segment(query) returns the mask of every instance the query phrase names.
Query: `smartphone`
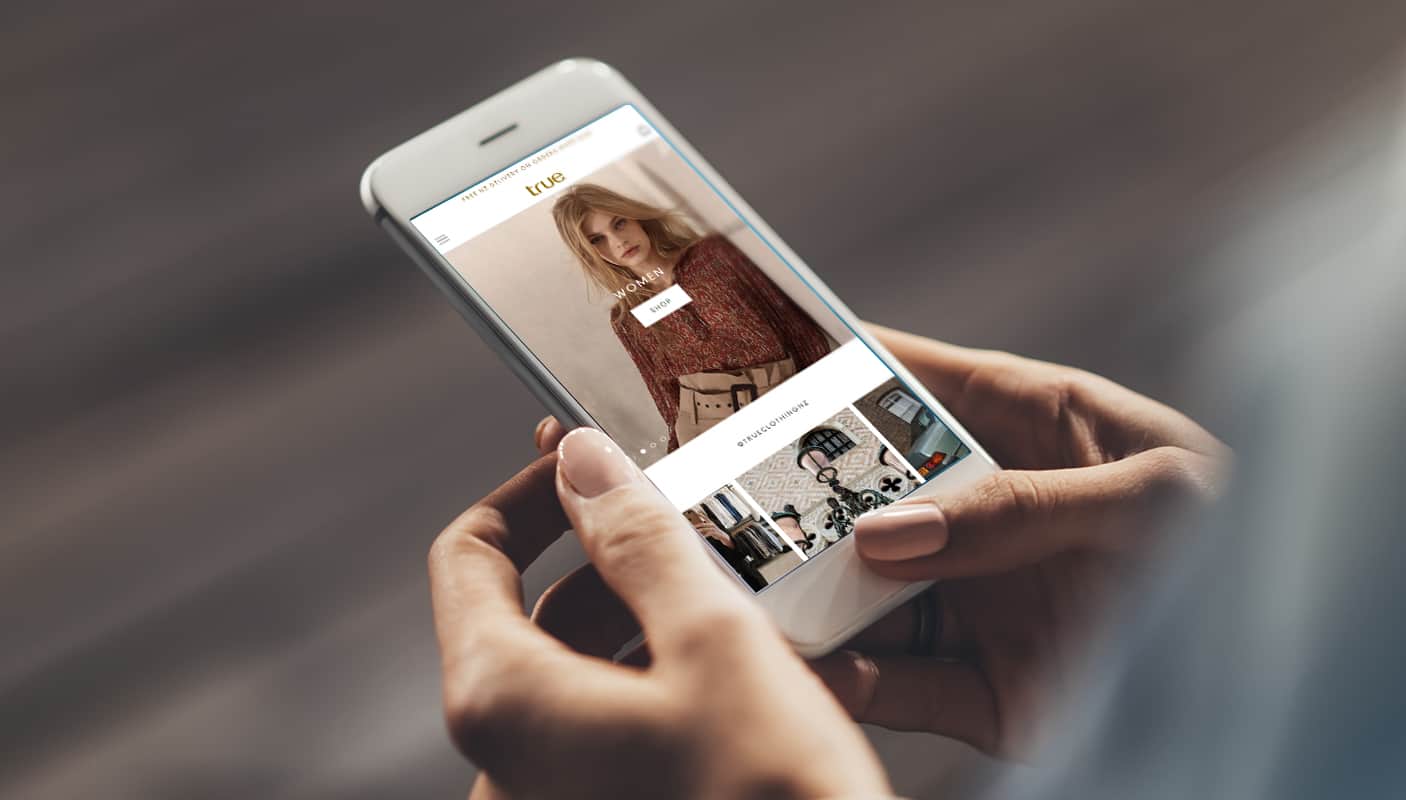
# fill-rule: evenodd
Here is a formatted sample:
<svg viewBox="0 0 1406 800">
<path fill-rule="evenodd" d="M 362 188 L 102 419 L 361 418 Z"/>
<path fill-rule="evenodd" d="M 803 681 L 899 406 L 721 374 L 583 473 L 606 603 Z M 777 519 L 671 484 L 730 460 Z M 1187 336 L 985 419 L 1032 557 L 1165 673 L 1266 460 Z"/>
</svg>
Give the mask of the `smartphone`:
<svg viewBox="0 0 1406 800">
<path fill-rule="evenodd" d="M 365 170 L 360 187 L 365 208 L 565 426 L 597 426 L 619 443 L 688 521 L 702 547 L 765 607 L 799 652 L 810 657 L 829 651 L 926 587 L 877 577 L 859 562 L 850 534 L 858 516 L 911 494 L 972 481 L 996 469 L 995 463 L 937 401 L 867 332 L 848 309 L 635 88 L 608 64 L 573 58 L 550 66 L 380 156 Z"/>
</svg>

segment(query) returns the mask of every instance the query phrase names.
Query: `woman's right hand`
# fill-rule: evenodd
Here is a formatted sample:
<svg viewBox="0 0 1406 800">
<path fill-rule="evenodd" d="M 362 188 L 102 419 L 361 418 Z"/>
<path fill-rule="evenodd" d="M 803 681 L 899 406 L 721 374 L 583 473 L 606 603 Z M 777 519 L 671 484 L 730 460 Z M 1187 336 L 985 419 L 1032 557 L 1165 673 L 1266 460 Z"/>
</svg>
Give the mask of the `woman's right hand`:
<svg viewBox="0 0 1406 800">
<path fill-rule="evenodd" d="M 1230 453 L 1216 438 L 1179 412 L 1112 382 L 1083 371 L 997 352 L 967 349 L 871 325 L 871 331 L 934 394 L 1005 469 L 959 491 L 907 499 L 861 518 L 855 533 L 858 552 L 875 571 L 901 579 L 940 581 L 932 590 L 942 620 L 935 655 L 912 655 L 915 606 L 906 604 L 830 656 L 812 664 L 856 719 L 899 730 L 922 730 L 960 739 L 988 753 L 1027 757 L 1037 724 L 1067 681 L 1098 621 L 1126 574 L 1145 562 L 1169 513 L 1215 495 Z M 545 594 L 537 612 L 563 639 L 606 652 L 629 636 L 629 626 L 608 622 L 595 576 L 577 573 Z M 539 449 L 550 451 L 564 432 L 550 417 L 535 431 Z"/>
<path fill-rule="evenodd" d="M 1213 436 L 1179 412 L 1107 380 L 1079 370 L 990 351 L 970 350 L 875 326 L 870 330 L 952 413 L 1004 468 L 971 486 L 910 498 L 859 518 L 854 535 L 858 554 L 878 573 L 903 580 L 935 580 L 933 605 L 940 615 L 940 638 L 932 655 L 911 655 L 914 606 L 903 608 L 815 666 L 856 719 L 897 729 L 924 730 L 959 738 L 993 755 L 1027 757 L 1041 720 L 1075 676 L 1087 642 L 1127 574 L 1146 562 L 1170 513 L 1209 500 L 1217 491 L 1230 452 Z"/>
</svg>

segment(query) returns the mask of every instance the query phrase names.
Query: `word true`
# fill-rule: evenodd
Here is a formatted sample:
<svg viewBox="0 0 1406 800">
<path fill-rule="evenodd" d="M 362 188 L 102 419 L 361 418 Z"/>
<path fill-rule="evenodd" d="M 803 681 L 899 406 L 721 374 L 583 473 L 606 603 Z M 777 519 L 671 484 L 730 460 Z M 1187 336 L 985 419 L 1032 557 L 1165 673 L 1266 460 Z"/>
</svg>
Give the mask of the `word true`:
<svg viewBox="0 0 1406 800">
<path fill-rule="evenodd" d="M 634 280 L 621 289 L 615 290 L 614 294 L 619 299 L 623 299 L 630 293 L 634 293 L 655 280 L 663 278 L 664 272 L 662 268 L 653 270 Z"/>
<path fill-rule="evenodd" d="M 527 192 L 533 196 L 539 196 L 543 192 L 552 188 L 562 183 L 566 180 L 562 172 L 555 172 L 545 178 L 525 187 Z"/>
</svg>

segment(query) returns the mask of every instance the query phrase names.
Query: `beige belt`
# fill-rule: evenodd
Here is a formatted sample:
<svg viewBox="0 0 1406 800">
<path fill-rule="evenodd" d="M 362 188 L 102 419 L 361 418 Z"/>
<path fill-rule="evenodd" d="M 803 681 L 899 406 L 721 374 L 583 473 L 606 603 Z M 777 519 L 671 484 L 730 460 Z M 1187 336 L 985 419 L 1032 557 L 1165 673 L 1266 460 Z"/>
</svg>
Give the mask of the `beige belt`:
<svg viewBox="0 0 1406 800">
<path fill-rule="evenodd" d="M 676 437 L 681 444 L 695 437 L 796 374 L 795 362 L 790 357 L 780 360 L 734 370 L 699 372 L 679 377 L 680 391 L 679 413 L 675 428 Z"/>
</svg>

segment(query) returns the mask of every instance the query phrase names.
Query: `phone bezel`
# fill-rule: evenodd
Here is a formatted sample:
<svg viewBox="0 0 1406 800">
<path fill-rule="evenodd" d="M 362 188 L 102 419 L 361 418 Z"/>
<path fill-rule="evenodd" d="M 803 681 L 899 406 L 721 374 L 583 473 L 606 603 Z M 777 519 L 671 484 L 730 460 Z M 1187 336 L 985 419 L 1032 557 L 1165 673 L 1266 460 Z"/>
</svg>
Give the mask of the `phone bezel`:
<svg viewBox="0 0 1406 800">
<path fill-rule="evenodd" d="M 695 167 L 820 296 L 869 348 L 972 449 L 972 453 L 909 496 L 933 492 L 976 480 L 998 468 L 995 462 L 948 411 L 864 329 L 856 317 L 639 91 L 610 66 L 592 59 L 568 59 L 546 68 L 387 152 L 368 166 L 361 180 L 361 196 L 367 211 L 413 259 L 552 413 L 568 426 L 597 424 L 586 409 L 582 408 L 491 307 L 409 222 L 410 218 L 554 142 L 571 131 L 627 103 L 634 105 Z M 862 566 L 853 549 L 853 537 L 846 537 L 827 549 L 827 555 L 801 566 L 756 595 L 800 653 L 811 656 L 825 653 L 931 584 L 906 583 L 880 578 Z M 491 136 L 511 124 L 516 126 L 508 135 Z M 703 549 L 722 565 L 721 558 L 705 545 Z"/>
</svg>

